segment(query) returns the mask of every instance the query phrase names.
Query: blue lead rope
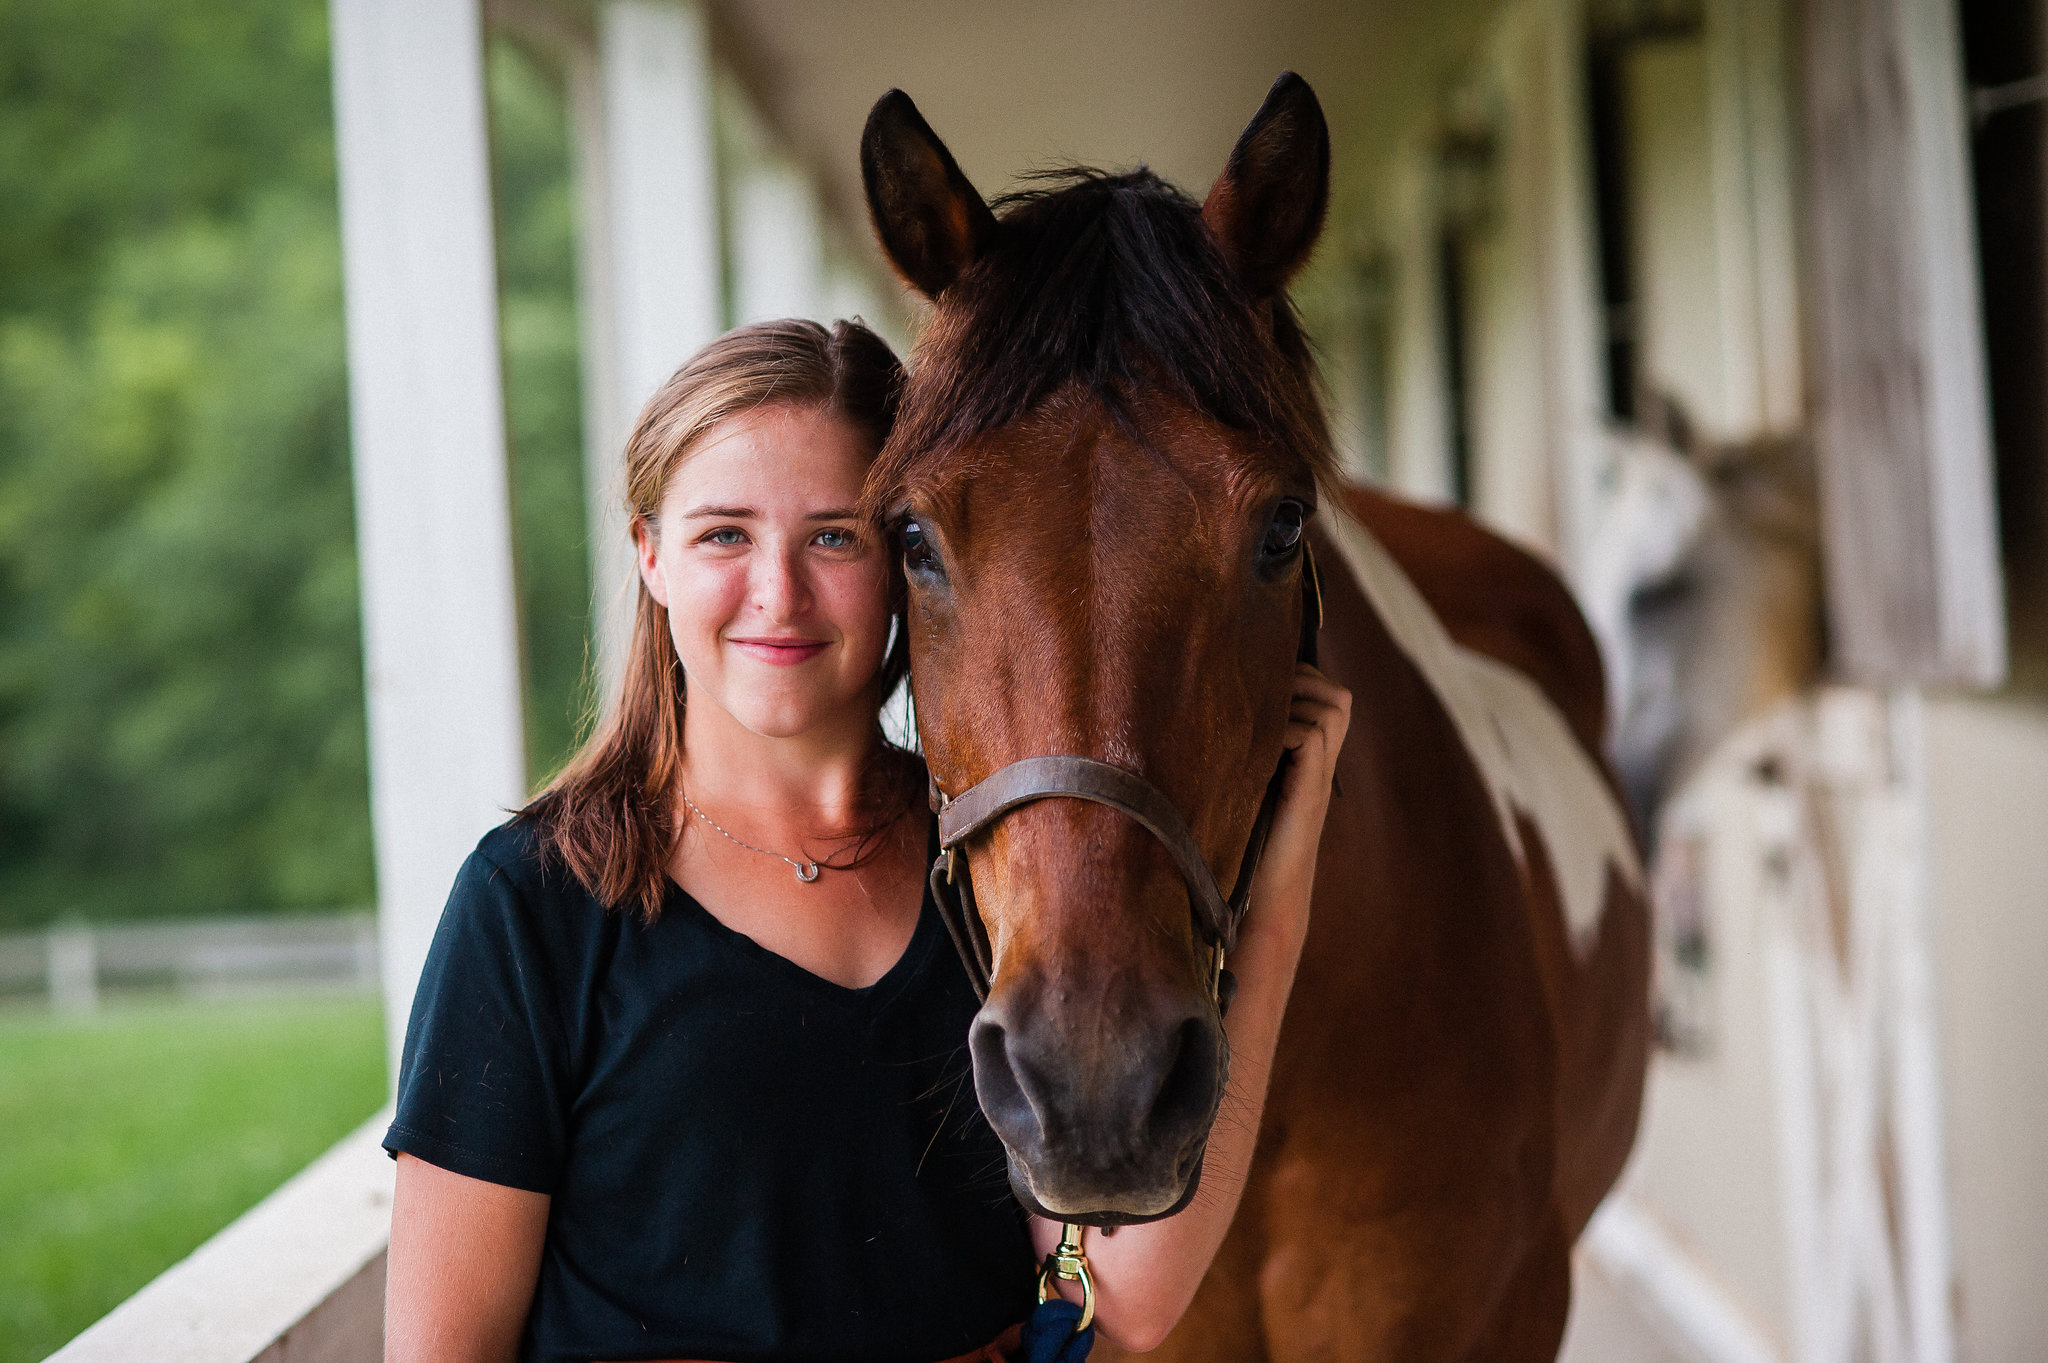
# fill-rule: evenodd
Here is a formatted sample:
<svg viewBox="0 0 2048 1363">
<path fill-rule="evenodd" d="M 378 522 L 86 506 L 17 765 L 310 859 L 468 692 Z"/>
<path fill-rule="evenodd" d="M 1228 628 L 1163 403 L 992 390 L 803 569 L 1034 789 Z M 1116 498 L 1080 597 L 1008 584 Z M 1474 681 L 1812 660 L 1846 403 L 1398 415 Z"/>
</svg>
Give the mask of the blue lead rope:
<svg viewBox="0 0 2048 1363">
<path fill-rule="evenodd" d="M 1095 1333 L 1093 1325 L 1083 1330 L 1075 1330 L 1081 1314 L 1080 1305 L 1055 1297 L 1039 1305 L 1024 1324 L 1022 1332 L 1022 1353 L 1017 1363 L 1083 1363 L 1089 1356 Z"/>
</svg>

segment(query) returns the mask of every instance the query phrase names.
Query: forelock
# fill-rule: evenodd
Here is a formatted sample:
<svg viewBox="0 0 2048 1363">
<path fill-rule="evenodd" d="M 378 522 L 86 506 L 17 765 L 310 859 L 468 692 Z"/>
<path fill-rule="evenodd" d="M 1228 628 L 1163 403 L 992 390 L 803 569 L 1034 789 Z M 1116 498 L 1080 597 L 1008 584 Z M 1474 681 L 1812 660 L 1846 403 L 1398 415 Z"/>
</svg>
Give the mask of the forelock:
<svg viewBox="0 0 2048 1363">
<path fill-rule="evenodd" d="M 1155 391 L 1233 430 L 1250 433 L 1324 478 L 1333 465 L 1328 435 L 1305 338 L 1285 297 L 1257 301 L 1243 288 L 1188 196 L 1143 168 L 1119 175 L 1079 168 L 1044 173 L 1034 187 L 995 201 L 1000 225 L 987 252 L 945 292 L 915 349 L 892 434 L 869 479 L 869 498 L 882 510 L 966 441 L 1021 419 L 1056 393 L 1074 386 L 1093 393 L 1125 420 L 1142 394 Z"/>
</svg>

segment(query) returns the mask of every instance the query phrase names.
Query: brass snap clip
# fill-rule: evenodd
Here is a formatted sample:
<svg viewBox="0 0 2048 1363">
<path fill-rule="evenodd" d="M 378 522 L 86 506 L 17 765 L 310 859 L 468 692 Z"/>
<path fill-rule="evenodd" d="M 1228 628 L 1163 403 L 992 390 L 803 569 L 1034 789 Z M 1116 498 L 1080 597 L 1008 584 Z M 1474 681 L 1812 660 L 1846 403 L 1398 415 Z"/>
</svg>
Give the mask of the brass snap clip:
<svg viewBox="0 0 2048 1363">
<path fill-rule="evenodd" d="M 1095 1305 L 1093 1280 L 1082 1244 L 1083 1226 L 1073 1223 L 1063 1223 L 1061 1243 L 1046 1258 L 1039 1277 L 1038 1302 L 1043 1305 L 1055 1296 L 1054 1279 L 1067 1282 L 1079 1281 L 1082 1290 L 1081 1314 L 1075 1328 L 1076 1334 L 1088 1328 L 1093 1320 Z"/>
</svg>

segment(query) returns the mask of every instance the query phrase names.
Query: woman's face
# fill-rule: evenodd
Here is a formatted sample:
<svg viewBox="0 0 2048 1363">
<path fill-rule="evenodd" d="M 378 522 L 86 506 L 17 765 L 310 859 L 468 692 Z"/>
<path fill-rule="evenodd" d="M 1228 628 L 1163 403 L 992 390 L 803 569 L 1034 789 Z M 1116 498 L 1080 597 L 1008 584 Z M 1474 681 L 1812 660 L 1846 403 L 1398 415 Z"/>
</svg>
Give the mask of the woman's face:
<svg viewBox="0 0 2048 1363">
<path fill-rule="evenodd" d="M 653 524 L 635 527 L 641 575 L 653 597 L 667 608 L 674 645 L 690 684 L 692 702 L 709 697 L 747 729 L 768 737 L 792 737 L 835 724 L 873 724 L 875 680 L 884 657 L 889 631 L 889 560 L 880 534 L 854 511 L 873 450 L 863 433 L 826 408 L 781 404 L 756 409 L 719 425 L 674 473 Z"/>
</svg>

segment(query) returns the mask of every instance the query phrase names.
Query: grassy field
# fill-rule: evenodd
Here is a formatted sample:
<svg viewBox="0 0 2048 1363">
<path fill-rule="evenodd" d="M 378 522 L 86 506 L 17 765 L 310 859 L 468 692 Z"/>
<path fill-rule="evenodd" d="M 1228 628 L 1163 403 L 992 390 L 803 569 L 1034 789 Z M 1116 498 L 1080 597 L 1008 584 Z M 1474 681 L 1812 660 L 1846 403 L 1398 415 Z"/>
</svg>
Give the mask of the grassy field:
<svg viewBox="0 0 2048 1363">
<path fill-rule="evenodd" d="M 0 1363 L 38 1361 L 206 1239 L 374 1112 L 384 1100 L 385 1070 L 380 1002 L 374 997 L 312 995 L 217 1001 L 172 1001 L 114 1004 L 92 1017 L 68 1019 L 37 1011 L 0 1011 Z"/>
</svg>

